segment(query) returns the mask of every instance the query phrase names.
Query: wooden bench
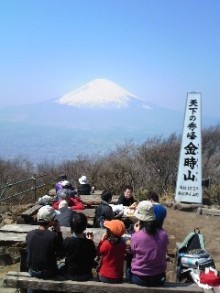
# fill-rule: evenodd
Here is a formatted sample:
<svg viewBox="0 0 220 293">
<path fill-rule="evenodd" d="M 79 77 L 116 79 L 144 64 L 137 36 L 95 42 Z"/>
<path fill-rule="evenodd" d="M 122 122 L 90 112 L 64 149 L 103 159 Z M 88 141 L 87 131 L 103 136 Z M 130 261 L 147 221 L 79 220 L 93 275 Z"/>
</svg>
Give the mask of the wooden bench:
<svg viewBox="0 0 220 293">
<path fill-rule="evenodd" d="M 6 242 L 11 242 L 20 243 L 18 242 L 25 244 L 26 238 L 27 233 L 33 230 L 38 228 L 38 226 L 37 225 L 23 224 L 7 224 L 0 228 L 0 244 Z M 96 246 L 99 242 L 102 236 L 105 231 L 105 229 L 99 228 L 87 228 L 85 232 L 93 232 L 94 236 L 94 242 Z M 67 227 L 61 226 L 61 230 L 65 239 L 65 237 L 69 237 L 71 236 L 70 227 Z"/>
<path fill-rule="evenodd" d="M 32 223 L 34 221 L 33 217 L 38 211 L 42 206 L 43 205 L 36 204 L 21 214 L 21 217 L 24 219 L 25 223 Z"/>
<path fill-rule="evenodd" d="M 23 289 L 30 288 L 37 290 L 42 290 L 44 291 L 53 290 L 57 292 L 67 292 L 102 293 L 153 293 L 157 292 L 168 293 L 173 292 L 190 293 L 205 292 L 200 288 L 195 284 L 185 284 L 166 282 L 164 286 L 158 287 L 144 287 L 132 284 L 127 283 L 115 284 L 109 284 L 98 282 L 94 280 L 92 281 L 80 282 L 67 280 L 63 280 L 56 278 L 49 280 L 38 279 L 30 276 L 27 272 L 15 272 L 11 271 L 6 274 L 4 278 L 4 282 L 5 286 L 10 287 Z M 212 291 L 205 291 L 208 292 L 214 292 Z"/>
</svg>

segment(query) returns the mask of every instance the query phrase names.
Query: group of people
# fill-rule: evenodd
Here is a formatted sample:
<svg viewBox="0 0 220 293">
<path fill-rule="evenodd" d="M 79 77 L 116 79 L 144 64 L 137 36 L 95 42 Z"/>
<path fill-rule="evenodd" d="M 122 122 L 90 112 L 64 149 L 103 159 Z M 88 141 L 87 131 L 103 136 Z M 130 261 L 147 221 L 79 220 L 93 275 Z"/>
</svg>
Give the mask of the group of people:
<svg viewBox="0 0 220 293">
<path fill-rule="evenodd" d="M 165 282 L 166 260 L 166 254 L 168 243 L 168 236 L 166 232 L 163 228 L 163 223 L 166 216 L 166 208 L 160 204 L 158 195 L 154 192 L 149 192 L 146 197 L 146 200 L 141 201 L 137 204 L 133 196 L 133 190 L 131 186 L 126 186 L 123 195 L 118 199 L 118 203 L 130 207 L 134 210 L 134 215 L 128 224 L 122 217 L 121 212 L 115 213 L 110 204 L 112 197 L 111 191 L 104 191 L 101 196 L 101 203 L 96 209 L 94 217 L 95 227 L 101 227 L 106 229 L 97 247 L 95 246 L 92 233 L 85 233 L 88 224 L 87 218 L 83 212 L 74 212 L 69 218 L 69 224 L 71 232 L 71 237 L 67 237 L 63 240 L 59 220 L 59 216 L 51 206 L 47 205 L 40 208 L 37 217 L 39 228 L 28 233 L 27 238 L 27 263 L 30 275 L 42 278 L 48 278 L 58 275 L 66 279 L 81 281 L 85 281 L 92 278 L 92 269 L 95 268 L 97 272 L 97 280 L 106 283 L 119 283 L 123 281 L 125 275 L 128 282 L 144 286 L 157 286 L 161 285 Z M 130 235 L 129 245 L 125 240 L 124 234 L 129 231 Z M 57 257 L 64 258 L 64 263 L 57 265 Z M 62 199 L 59 203 L 63 203 Z M 124 265 L 126 262 L 126 270 Z"/>
<path fill-rule="evenodd" d="M 66 174 L 61 174 L 58 181 L 55 185 L 56 194 L 60 189 L 66 188 L 64 187 L 67 186 L 71 189 L 75 191 L 75 195 L 76 194 L 80 196 L 81 195 L 90 195 L 92 191 L 92 188 L 86 176 L 84 175 L 82 176 L 78 179 L 79 183 L 77 186 L 77 188 L 74 188 L 71 183 L 66 179 L 68 179 Z"/>
<path fill-rule="evenodd" d="M 50 190 L 49 194 L 42 197 L 38 199 L 38 204 L 46 205 L 47 204 L 51 205 L 55 210 L 60 210 L 61 207 L 63 213 L 65 208 L 67 204 L 67 207 L 73 210 L 83 210 L 84 208 L 80 195 L 90 195 L 93 190 L 86 176 L 84 175 L 82 176 L 78 179 L 79 183 L 76 188 L 72 185 L 70 181 L 66 180 L 68 179 L 66 174 L 61 174 L 57 182 L 55 184 L 54 189 L 52 189 L 52 193 Z"/>
</svg>

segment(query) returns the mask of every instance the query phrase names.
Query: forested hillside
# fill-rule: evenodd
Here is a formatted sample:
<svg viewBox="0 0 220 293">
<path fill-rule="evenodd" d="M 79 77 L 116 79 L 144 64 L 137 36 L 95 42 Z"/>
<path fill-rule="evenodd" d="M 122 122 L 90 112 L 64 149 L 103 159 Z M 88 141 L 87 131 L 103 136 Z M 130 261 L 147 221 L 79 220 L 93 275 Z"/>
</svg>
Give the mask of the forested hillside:
<svg viewBox="0 0 220 293">
<path fill-rule="evenodd" d="M 141 198 L 148 190 L 153 189 L 159 193 L 161 197 L 172 198 L 174 194 L 177 174 L 180 145 L 181 138 L 175 134 L 172 134 L 166 138 L 158 136 L 147 140 L 139 146 L 130 140 L 122 145 L 117 146 L 116 150 L 106 155 L 100 155 L 96 157 L 81 155 L 72 160 L 65 160 L 61 163 L 51 162 L 44 162 L 34 166 L 31 162 L 24 158 L 19 157 L 12 160 L 8 160 L 0 159 L 0 170 L 1 202 L 11 194 L 20 193 L 24 190 L 29 190 L 19 196 L 19 203 L 33 201 L 34 186 L 42 186 L 36 190 L 37 197 L 47 194 L 48 190 L 52 188 L 58 177 L 62 173 L 66 173 L 74 186 L 77 186 L 78 178 L 82 175 L 86 175 L 89 179 L 90 183 L 97 189 L 102 189 L 110 188 L 116 194 L 120 194 L 125 184 L 133 185 L 136 196 Z M 203 179 L 209 179 L 210 186 L 203 188 L 204 196 L 210 199 L 218 204 L 220 192 L 220 124 L 203 130 L 202 134 L 203 150 L 202 158 L 203 160 Z M 21 181 L 21 184 L 11 185 L 11 183 Z M 8 201 L 17 201 L 17 197 Z M 39 179 L 37 181 L 31 176 L 35 176 Z M 33 178 L 26 181 L 27 178 Z"/>
</svg>

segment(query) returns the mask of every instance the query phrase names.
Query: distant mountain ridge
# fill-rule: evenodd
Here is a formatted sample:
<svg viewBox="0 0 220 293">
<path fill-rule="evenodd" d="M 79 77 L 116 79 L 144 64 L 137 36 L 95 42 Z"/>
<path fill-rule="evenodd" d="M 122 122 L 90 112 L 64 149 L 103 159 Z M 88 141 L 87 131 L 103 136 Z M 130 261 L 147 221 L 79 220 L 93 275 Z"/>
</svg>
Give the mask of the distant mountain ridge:
<svg viewBox="0 0 220 293">
<path fill-rule="evenodd" d="M 132 139 L 137 143 L 141 143 L 150 137 L 158 135 L 168 135 L 174 132 L 181 134 L 185 109 L 181 112 L 165 108 L 149 103 L 110 81 L 102 79 L 97 79 L 74 91 L 66 94 L 62 97 L 49 100 L 44 102 L 28 105 L 9 107 L 0 109 L 0 131 L 1 135 L 0 146 L 0 157 L 7 158 L 23 155 L 35 163 L 45 160 L 55 161 L 61 161 L 65 159 L 73 159 L 76 155 L 83 154 L 89 154 L 105 153 L 114 149 L 115 146 L 124 142 L 128 139 Z M 216 119 L 206 118 L 202 127 L 216 123 Z"/>
</svg>

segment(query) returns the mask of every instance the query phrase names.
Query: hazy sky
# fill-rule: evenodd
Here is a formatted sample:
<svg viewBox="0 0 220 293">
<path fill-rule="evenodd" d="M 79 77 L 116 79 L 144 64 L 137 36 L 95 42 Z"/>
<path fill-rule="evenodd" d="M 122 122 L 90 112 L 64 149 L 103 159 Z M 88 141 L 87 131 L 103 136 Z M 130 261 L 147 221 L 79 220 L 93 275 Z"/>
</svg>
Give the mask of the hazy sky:
<svg viewBox="0 0 220 293">
<path fill-rule="evenodd" d="M 43 0 L 0 0 L 0 107 L 11 105 L 37 102 L 59 97 L 75 89 L 96 78 L 104 78 L 112 80 L 136 95 L 160 105 L 180 109 L 185 108 L 186 93 L 192 91 L 202 92 L 203 113 L 219 117 L 220 101 L 219 97 L 220 89 L 220 0 L 214 0 Z"/>
</svg>

